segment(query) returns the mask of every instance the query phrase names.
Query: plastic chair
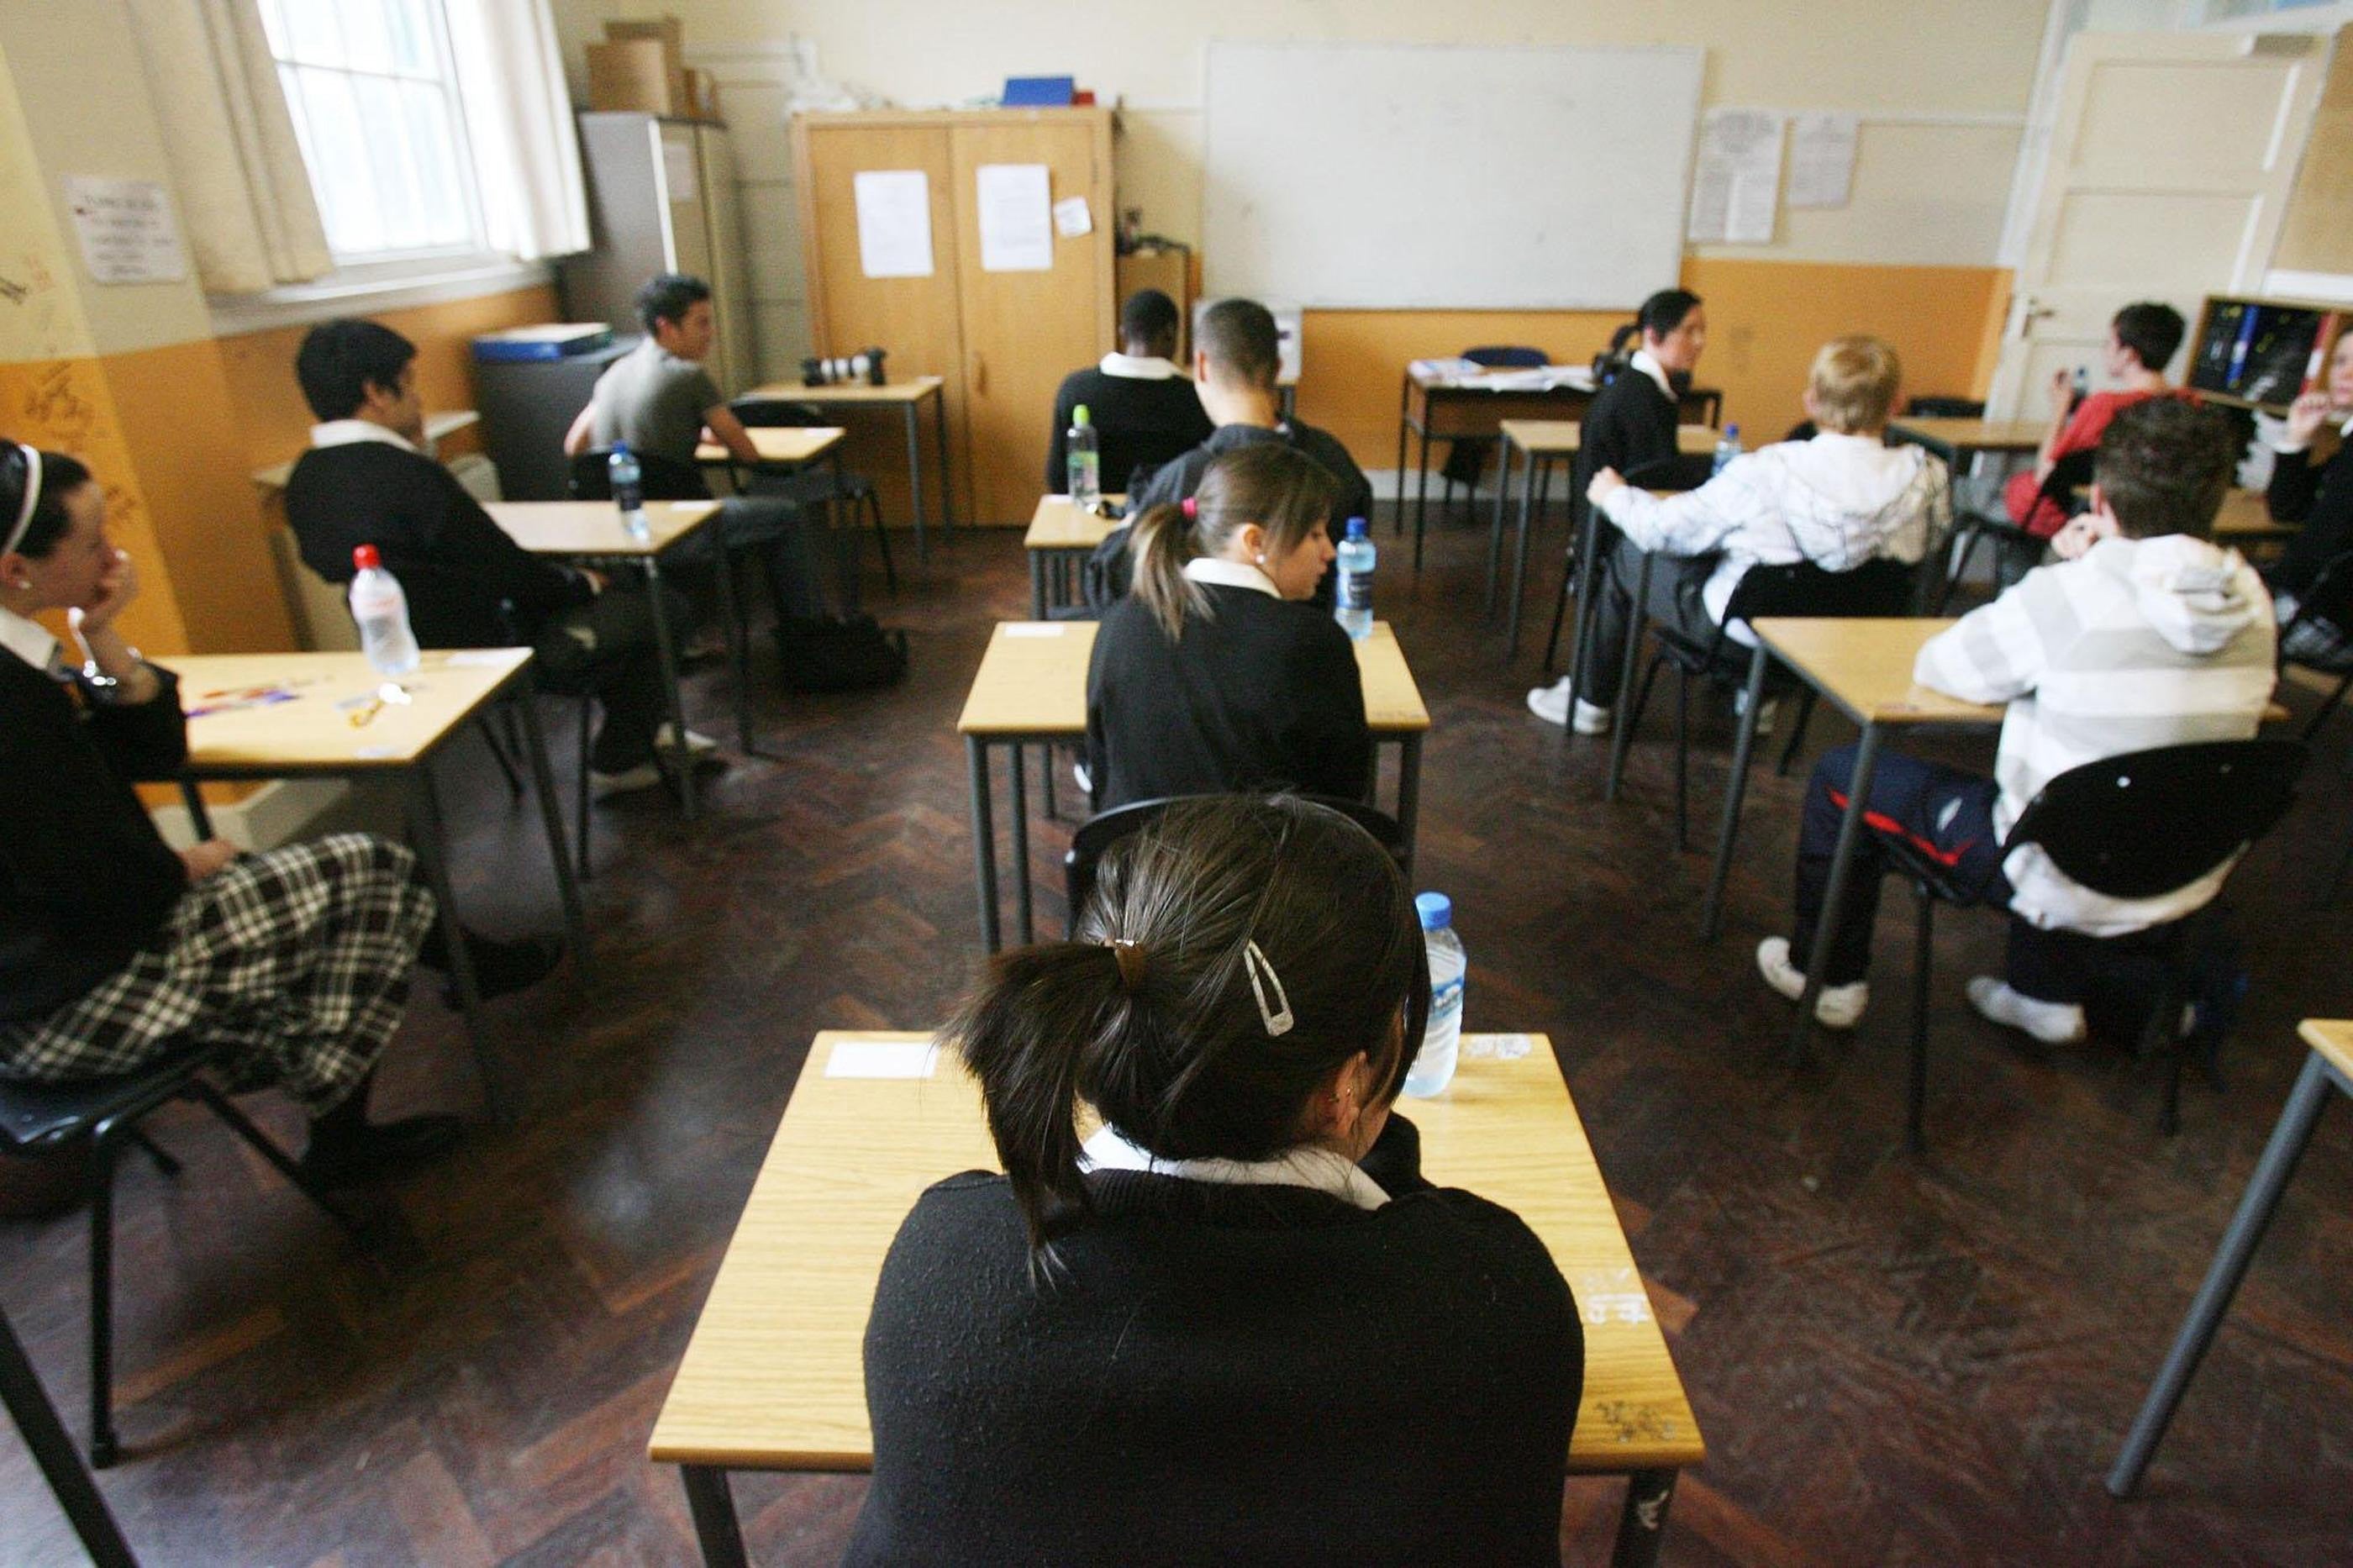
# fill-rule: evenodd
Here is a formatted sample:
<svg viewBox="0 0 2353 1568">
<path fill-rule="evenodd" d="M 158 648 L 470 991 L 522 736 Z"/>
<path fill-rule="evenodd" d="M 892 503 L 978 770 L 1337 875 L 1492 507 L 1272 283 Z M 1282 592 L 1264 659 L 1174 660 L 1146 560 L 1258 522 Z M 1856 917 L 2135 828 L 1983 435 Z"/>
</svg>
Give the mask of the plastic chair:
<svg viewBox="0 0 2353 1568">
<path fill-rule="evenodd" d="M 1598 579 L 1602 564 L 1597 531 L 1607 525 L 1595 517 L 1572 479 L 1572 520 L 1577 525 L 1577 545 L 1568 556 L 1547 636 L 1543 663 L 1547 673 L 1552 668 L 1569 597 L 1588 571 Z M 1630 484 L 1647 489 L 1681 492 L 1701 488 L 1712 475 L 1713 458 L 1704 454 L 1680 454 L 1640 466 L 1623 476 Z M 1590 617 L 1588 605 L 1580 605 L 1577 639 L 1571 659 L 1581 668 Z M 1584 569 L 1579 567 L 1580 555 L 1586 558 Z"/>
<path fill-rule="evenodd" d="M 112 1257 L 114 1176 L 121 1146 L 131 1142 L 143 1148 L 166 1176 L 177 1176 L 179 1164 L 139 1132 L 140 1121 L 174 1097 L 192 1099 L 204 1105 L 349 1235 L 359 1237 L 359 1227 L 303 1174 L 299 1166 L 202 1075 L 227 1047 L 198 1044 L 190 1046 L 140 1071 L 84 1083 L 56 1085 L 0 1081 L 0 1144 L 25 1156 L 55 1155 L 88 1141 L 90 1218 L 91 1402 L 90 1464 L 103 1469 L 116 1462 L 120 1450 L 112 1418 Z"/>
<path fill-rule="evenodd" d="M 764 482 L 770 487 L 762 493 L 776 494 L 804 504 L 844 505 L 868 512 L 885 571 L 887 586 L 894 595 L 897 590 L 895 569 L 876 487 L 868 476 L 834 466 L 828 471 L 812 468 Z M 746 427 L 821 428 L 833 423 L 820 407 L 786 399 L 746 397 L 734 400 L 729 406 Z"/>
<path fill-rule="evenodd" d="M 1690 685 L 1697 678 L 1725 691 L 1743 690 L 1751 658 L 1751 648 L 1731 637 L 1730 626 L 1764 617 L 1901 617 L 1908 612 L 1915 586 L 1915 570 L 1905 563 L 1882 558 L 1844 572 L 1832 573 L 1811 562 L 1750 567 L 1735 588 L 1721 624 L 1705 641 L 1694 640 L 1672 628 L 1653 624 L 1659 644 L 1637 688 L 1633 702 L 1617 728 L 1605 797 L 1614 800 L 1621 781 L 1626 755 L 1662 666 L 1672 664 L 1677 671 L 1675 809 L 1677 850 L 1687 848 L 1687 816 Z M 1802 692 L 1801 706 L 1785 743 L 1781 766 L 1786 769 L 1810 720 L 1816 693 L 1776 665 L 1768 665 L 1767 694 L 1776 698 L 1794 690 Z"/>
<path fill-rule="evenodd" d="M 644 500 L 671 501 L 709 500 L 712 493 L 697 466 L 649 453 L 637 453 Z M 575 455 L 570 458 L 569 487 L 572 499 L 581 500 L 612 500 L 608 467 L 610 448 L 597 447 Z"/>
<path fill-rule="evenodd" d="M 2353 551 L 2330 560 L 2298 602 L 2296 613 L 2279 632 L 2278 646 L 2280 665 L 2297 664 L 2329 674 L 2341 674 L 2341 679 L 2301 732 L 2299 738 L 2309 742 L 2353 689 L 2353 663 L 2345 666 L 2312 664 L 2290 652 L 2302 629 L 2316 630 L 2324 625 L 2343 632 L 2353 629 Z"/>
<path fill-rule="evenodd" d="M 136 1561 L 35 1373 L 5 1312 L 0 1312 L 0 1402 L 4 1404 L 95 1568 L 136 1568 Z"/>
<path fill-rule="evenodd" d="M 1218 798 L 1214 794 L 1160 797 L 1132 803 L 1097 814 L 1078 826 L 1064 858 L 1066 901 L 1066 936 L 1074 938 L 1080 918 L 1093 890 L 1096 869 L 1103 857 L 1117 844 L 1157 821 L 1169 808 L 1192 801 Z M 1364 802 L 1318 795 L 1300 797 L 1340 813 L 1366 829 L 1400 866 L 1408 850 L 1403 833 L 1395 818 Z"/>
<path fill-rule="evenodd" d="M 2303 743 L 2278 739 L 2196 743 L 2127 753 L 2073 768 L 2048 782 L 2011 827 L 1997 866 L 2022 845 L 2038 845 L 2061 872 L 2094 892 L 2123 900 L 2153 897 L 2198 880 L 2268 833 L 2290 807 L 2308 754 Z M 2167 1133 L 2178 1131 L 2180 1079 L 2193 1040 L 2211 1078 L 2235 998 L 2211 979 L 2211 927 L 2219 906 L 2211 904 L 2157 932 L 2137 932 L 2115 942 L 2155 948 L 2144 956 L 2155 964 L 2147 1036 L 2169 1036 L 2176 1047 L 2160 1123 Z M 1895 835 L 1881 836 L 1894 868 L 1912 884 L 1917 904 L 1906 1143 L 1916 1153 L 1922 1147 L 1934 905 L 1982 903 L 1984 889 L 1961 884 L 1954 870 Z M 2184 1001 L 2197 1002 L 2196 1020 L 2186 1037 L 2179 1020 Z"/>
</svg>

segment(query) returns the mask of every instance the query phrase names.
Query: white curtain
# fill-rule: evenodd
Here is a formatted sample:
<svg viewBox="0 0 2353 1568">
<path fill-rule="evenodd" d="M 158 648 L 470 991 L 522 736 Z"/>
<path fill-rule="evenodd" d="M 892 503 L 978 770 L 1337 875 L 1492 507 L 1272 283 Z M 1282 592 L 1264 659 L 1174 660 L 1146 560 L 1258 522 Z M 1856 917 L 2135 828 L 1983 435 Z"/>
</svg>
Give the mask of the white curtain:
<svg viewBox="0 0 2353 1568">
<path fill-rule="evenodd" d="M 527 260 L 583 251 L 591 245 L 585 188 L 573 114 L 548 0 L 445 0 L 450 40 L 490 247 Z"/>
<path fill-rule="evenodd" d="M 201 281 L 212 292 L 237 294 L 316 279 L 333 269 L 334 263 L 258 9 L 252 0 L 129 0 L 145 71 L 164 132 L 167 154 Z"/>
</svg>

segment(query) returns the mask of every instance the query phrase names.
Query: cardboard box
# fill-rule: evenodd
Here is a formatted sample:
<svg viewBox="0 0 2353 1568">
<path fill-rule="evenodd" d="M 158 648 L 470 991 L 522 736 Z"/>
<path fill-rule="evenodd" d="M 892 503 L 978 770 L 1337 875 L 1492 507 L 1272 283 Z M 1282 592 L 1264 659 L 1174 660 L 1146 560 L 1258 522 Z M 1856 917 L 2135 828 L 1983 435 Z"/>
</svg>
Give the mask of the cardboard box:
<svg viewBox="0 0 2353 1568">
<path fill-rule="evenodd" d="M 665 16 L 652 20 L 607 21 L 604 28 L 607 42 L 648 42 L 658 44 L 662 50 L 663 67 L 667 76 L 667 89 L 670 109 L 660 111 L 683 116 L 692 111 L 683 58 L 683 26 L 676 17 Z"/>
<path fill-rule="evenodd" d="M 586 47 L 589 84 L 589 107 L 594 110 L 637 110 L 665 116 L 682 111 L 684 106 L 673 91 L 661 45 L 646 39 L 589 44 Z"/>
</svg>

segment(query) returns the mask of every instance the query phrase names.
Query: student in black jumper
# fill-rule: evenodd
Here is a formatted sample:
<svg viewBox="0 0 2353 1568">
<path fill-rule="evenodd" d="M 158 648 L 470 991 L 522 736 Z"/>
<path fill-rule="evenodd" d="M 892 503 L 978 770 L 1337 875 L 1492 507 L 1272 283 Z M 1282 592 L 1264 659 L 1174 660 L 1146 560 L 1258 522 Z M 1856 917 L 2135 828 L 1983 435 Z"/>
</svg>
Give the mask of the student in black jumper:
<svg viewBox="0 0 2353 1568">
<path fill-rule="evenodd" d="M 1242 447 L 1264 444 L 1286 445 L 1304 453 L 1329 472 L 1339 487 L 1333 532 L 1352 517 L 1371 518 L 1372 488 L 1345 447 L 1327 432 L 1282 415 L 1279 387 L 1280 336 L 1272 313 L 1254 300 L 1229 298 L 1205 311 L 1197 334 L 1195 380 L 1199 400 L 1217 427 L 1208 439 L 1163 467 L 1128 501 L 1131 516 L 1193 496 L 1213 460 Z M 1099 546 L 1086 565 L 1085 584 L 1090 605 L 1099 615 L 1129 589 L 1130 531 L 1121 529 Z M 1328 574 L 1314 588 L 1315 601 L 1329 607 L 1334 587 Z"/>
<path fill-rule="evenodd" d="M 1571 489 L 1572 516 L 1581 527 L 1588 505 L 1585 493 L 1594 476 L 1608 468 L 1655 488 L 1690 488 L 1662 483 L 1661 467 L 1677 461 L 1680 399 L 1705 344 L 1707 321 L 1701 297 L 1679 288 L 1658 291 L 1642 302 L 1636 321 L 1620 329 L 1609 344 L 1612 357 L 1638 336 L 1641 342 L 1624 366 L 1597 393 L 1583 416 Z M 1551 686 L 1531 689 L 1526 698 L 1532 710 L 1555 724 L 1569 725 L 1570 676 L 1565 675 Z M 1577 733 L 1603 734 L 1609 726 L 1609 710 L 1599 705 L 1579 704 Z M 1618 539 L 1617 530 L 1603 520 L 1599 560 L 1609 560 Z M 1692 480 L 1704 477 L 1704 466 Z"/>
<path fill-rule="evenodd" d="M 104 490 L 72 457 L 8 444 L 0 449 L 0 799 L 8 803 L 0 836 L 0 1077 L 44 1084 L 129 1074 L 189 1040 L 229 1041 L 229 1088 L 278 1086 L 311 1115 L 305 1169 L 330 1184 L 385 1172 L 448 1147 L 457 1124 L 439 1116 L 371 1125 L 364 1113 L 375 1063 L 402 1019 L 410 973 L 435 918 L 433 897 L 414 880 L 411 852 L 377 837 L 351 833 L 248 856 L 217 838 L 176 852 L 164 843 L 132 783 L 174 773 L 187 752 L 175 677 L 141 658 L 114 624 L 138 590 L 134 568 L 106 534 Z M 65 610 L 85 658 L 71 662 L 35 615 Z"/>
<path fill-rule="evenodd" d="M 1335 552 L 1328 535 L 1336 486 L 1320 464 L 1282 443 L 1258 443 L 1229 451 L 1209 465 L 1196 495 L 1181 504 L 1157 506 L 1135 521 L 1134 591 L 1106 613 L 1092 647 L 1088 679 L 1087 773 L 1095 810 L 1174 795 L 1283 789 L 1362 799 L 1371 781 L 1372 753 L 1359 671 L 1348 637 L 1328 613 L 1307 603 Z"/>
<path fill-rule="evenodd" d="M 1068 491 L 1067 434 L 1078 407 L 1084 406 L 1098 435 L 1101 485 L 1105 491 L 1130 491 L 1156 469 L 1212 436 L 1214 427 L 1191 383 L 1174 361 L 1181 321 L 1176 304 L 1165 292 L 1146 288 L 1129 297 L 1120 313 L 1121 351 L 1106 354 L 1096 367 L 1071 372 L 1059 388 L 1054 405 L 1045 483 L 1050 494 Z"/>
<path fill-rule="evenodd" d="M 586 567 L 561 565 L 529 553 L 509 537 L 448 469 L 427 454 L 413 343 L 375 322 L 345 319 L 313 327 L 299 350 L 296 371 L 307 401 L 321 422 L 290 478 L 283 502 L 304 563 L 329 584 L 351 581 L 355 546 L 372 543 L 404 589 L 419 645 L 438 648 L 530 645 L 552 689 L 594 691 L 605 714 L 588 762 L 596 799 L 660 784 L 654 754 L 665 699 L 647 595 Z M 687 742 L 698 753 L 714 744 L 690 731 Z"/>
<path fill-rule="evenodd" d="M 2285 629 L 2326 566 L 2353 550 L 2353 443 L 2345 434 L 2353 425 L 2353 332 L 2339 338 L 2332 350 L 2326 385 L 2299 396 L 2292 406 L 2282 436 L 2274 442 L 2275 458 L 2267 495 L 2269 513 L 2277 521 L 2302 524 L 2279 562 L 2265 573 L 2275 594 L 2276 622 Z M 2338 669 L 2353 664 L 2353 626 L 2337 626 L 2315 616 L 2284 642 L 2283 653 L 2300 661 Z"/>
<path fill-rule="evenodd" d="M 1557 1564 L 1564 1464 L 1583 1377 L 1582 1329 L 1567 1287 L 1540 1239 L 1511 1211 L 1421 1177 L 1416 1131 L 1391 1111 L 1430 1007 L 1424 944 L 1404 879 L 1373 838 L 1335 812 L 1293 799 L 1187 802 L 1107 857 L 1074 940 L 1000 954 L 945 1033 L 979 1080 L 1004 1176 L 975 1171 L 937 1183 L 919 1199 L 884 1260 L 864 1345 L 865 1384 L 874 1442 L 873 1478 L 844 1564 L 1345 1564 L 1352 1568 Z M 1082 1104 L 1104 1123 L 1082 1143 L 1073 1121 Z"/>
</svg>

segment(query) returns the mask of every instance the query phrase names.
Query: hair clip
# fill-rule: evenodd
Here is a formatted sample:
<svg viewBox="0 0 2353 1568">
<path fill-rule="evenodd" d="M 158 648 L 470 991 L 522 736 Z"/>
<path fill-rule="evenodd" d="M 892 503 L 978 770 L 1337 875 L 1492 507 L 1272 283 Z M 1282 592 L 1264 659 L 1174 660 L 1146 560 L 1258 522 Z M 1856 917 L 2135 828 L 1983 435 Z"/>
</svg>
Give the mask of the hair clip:
<svg viewBox="0 0 2353 1568">
<path fill-rule="evenodd" d="M 1132 940 L 1113 938 L 1106 940 L 1101 944 L 1113 951 L 1123 987 L 1131 992 L 1135 991 L 1143 980 L 1145 955 L 1139 943 Z"/>
<path fill-rule="evenodd" d="M 1267 1034 L 1271 1037 L 1277 1037 L 1290 1031 L 1295 1021 L 1279 976 L 1253 939 L 1246 942 L 1245 962 L 1254 996 Z M 1273 987 L 1277 1004 L 1276 1009 L 1269 1009 L 1265 989 L 1261 981 L 1261 971 L 1266 984 Z"/>
<path fill-rule="evenodd" d="M 1188 521 L 1198 520 L 1198 504 L 1196 497 L 1187 496 L 1179 503 L 1182 513 Z"/>
</svg>

